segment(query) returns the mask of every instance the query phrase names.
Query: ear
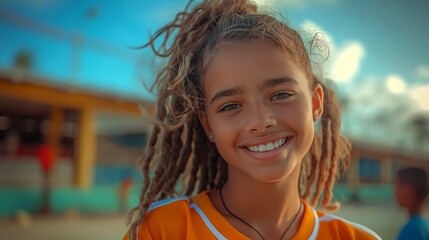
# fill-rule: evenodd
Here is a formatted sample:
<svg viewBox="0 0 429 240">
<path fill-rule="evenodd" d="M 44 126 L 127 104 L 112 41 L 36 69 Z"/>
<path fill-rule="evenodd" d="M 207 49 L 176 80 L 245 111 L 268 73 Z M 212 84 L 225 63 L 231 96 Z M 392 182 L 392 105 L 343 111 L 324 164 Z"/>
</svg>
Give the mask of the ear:
<svg viewBox="0 0 429 240">
<path fill-rule="evenodd" d="M 214 142 L 214 140 L 213 136 L 211 132 L 211 130 L 207 117 L 207 115 L 202 113 L 200 113 L 198 114 L 199 120 L 200 122 L 209 140 L 209 141 Z"/>
<path fill-rule="evenodd" d="M 313 120 L 316 121 L 321 118 L 321 117 L 323 113 L 323 107 L 324 95 L 322 86 L 318 83 L 317 83 L 314 88 L 312 96 L 312 108 Z"/>
</svg>

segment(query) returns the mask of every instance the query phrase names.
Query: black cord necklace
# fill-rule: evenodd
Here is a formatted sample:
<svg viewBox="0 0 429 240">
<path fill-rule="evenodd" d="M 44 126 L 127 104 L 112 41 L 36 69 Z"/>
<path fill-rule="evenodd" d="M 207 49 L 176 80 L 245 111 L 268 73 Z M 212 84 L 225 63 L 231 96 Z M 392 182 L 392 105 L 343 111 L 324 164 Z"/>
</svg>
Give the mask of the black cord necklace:
<svg viewBox="0 0 429 240">
<path fill-rule="evenodd" d="M 237 219 L 248 226 L 252 229 L 260 236 L 262 240 L 266 240 L 265 239 L 260 232 L 248 223 L 236 215 L 231 212 L 227 207 L 223 198 L 223 194 L 222 193 L 223 185 L 220 189 L 220 196 L 223 206 L 225 209 L 229 214 Z M 300 212 L 301 212 L 302 206 L 304 204 L 300 203 L 300 207 L 297 213 L 290 224 L 289 225 L 284 232 L 281 237 L 280 240 L 282 240 L 285 235 L 291 227 L 297 218 Z"/>
</svg>

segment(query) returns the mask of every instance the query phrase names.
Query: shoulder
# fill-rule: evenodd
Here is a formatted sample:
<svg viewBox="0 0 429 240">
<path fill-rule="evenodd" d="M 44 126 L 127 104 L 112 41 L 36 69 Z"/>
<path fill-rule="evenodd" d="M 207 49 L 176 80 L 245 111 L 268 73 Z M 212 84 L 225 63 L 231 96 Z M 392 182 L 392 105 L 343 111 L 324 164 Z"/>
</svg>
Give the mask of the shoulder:
<svg viewBox="0 0 429 240">
<path fill-rule="evenodd" d="M 184 222 L 189 215 L 190 209 L 190 201 L 189 197 L 183 196 L 181 197 L 171 198 L 165 199 L 152 203 L 149 208 L 145 219 L 142 223 L 147 223 L 150 227 L 154 227 L 153 224 L 159 225 L 159 223 L 166 221 Z"/>
<path fill-rule="evenodd" d="M 369 228 L 360 224 L 356 223 L 334 215 L 321 212 L 318 212 L 318 217 L 320 225 L 321 230 L 325 229 L 330 232 L 335 234 L 342 239 L 366 239 L 379 240 L 383 239 L 379 235 Z"/>
<path fill-rule="evenodd" d="M 429 225 L 429 220 L 426 218 L 419 215 L 413 215 L 409 220 L 407 224 L 412 225 L 423 227 L 428 227 Z"/>
<path fill-rule="evenodd" d="M 420 232 L 425 231 L 426 233 L 429 229 L 428 220 L 423 218 L 419 216 L 414 216 L 410 218 L 408 222 L 404 225 L 403 230 L 416 231 L 418 230 Z"/>
<path fill-rule="evenodd" d="M 162 239 L 166 236 L 181 236 L 184 234 L 184 230 L 188 221 L 190 209 L 189 207 L 190 201 L 189 197 L 184 196 L 182 197 L 170 198 L 161 200 L 156 202 L 152 203 L 148 209 L 148 212 L 145 219 L 140 224 L 137 229 L 137 239 Z M 175 224 L 168 224 L 173 223 Z"/>
<path fill-rule="evenodd" d="M 418 217 L 412 217 L 402 228 L 398 236 L 398 240 L 407 239 L 429 239 L 429 228 L 428 221 L 422 218 Z"/>
<path fill-rule="evenodd" d="M 178 197 L 165 199 L 152 203 L 148 209 L 148 214 L 161 213 L 163 212 L 172 210 L 185 208 L 186 209 L 189 205 L 189 197 L 185 196 L 180 196 L 182 197 Z"/>
</svg>

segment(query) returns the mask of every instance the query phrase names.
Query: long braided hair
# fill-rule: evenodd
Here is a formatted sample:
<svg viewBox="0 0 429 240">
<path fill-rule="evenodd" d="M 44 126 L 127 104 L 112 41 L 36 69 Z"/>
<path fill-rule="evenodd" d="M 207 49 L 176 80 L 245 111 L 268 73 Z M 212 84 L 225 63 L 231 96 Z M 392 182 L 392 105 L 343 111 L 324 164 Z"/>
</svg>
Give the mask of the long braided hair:
<svg viewBox="0 0 429 240">
<path fill-rule="evenodd" d="M 149 206 L 155 201 L 168 197 L 180 195 L 189 195 L 203 191 L 219 188 L 227 181 L 228 166 L 217 150 L 215 145 L 209 141 L 198 119 L 198 114 L 204 112 L 204 100 L 202 95 L 203 77 L 212 56 L 221 42 L 230 41 L 247 41 L 262 40 L 271 42 L 285 51 L 288 55 L 306 74 L 311 88 L 318 84 L 322 85 L 324 92 L 324 111 L 310 150 L 302 163 L 299 188 L 301 196 L 306 199 L 310 198 L 311 205 L 317 205 L 321 196 L 321 205 L 328 210 L 335 210 L 339 204 L 332 201 L 332 188 L 340 168 L 346 167 L 349 157 L 350 143 L 340 135 L 340 112 L 333 92 L 313 74 L 309 55 L 299 33 L 268 14 L 260 14 L 256 5 L 246 0 L 204 0 L 197 5 L 191 0 L 183 11 L 178 13 L 173 21 L 158 30 L 144 47 L 150 47 L 158 57 L 169 59 L 167 63 L 159 72 L 152 89 L 157 91 L 158 99 L 154 126 L 144 154 L 140 160 L 141 168 L 144 179 L 141 189 L 139 205 L 131 210 L 129 217 L 130 224 L 129 231 L 130 238 L 134 239 L 136 228 L 145 217 Z M 154 45 L 157 39 L 162 41 Z"/>
</svg>

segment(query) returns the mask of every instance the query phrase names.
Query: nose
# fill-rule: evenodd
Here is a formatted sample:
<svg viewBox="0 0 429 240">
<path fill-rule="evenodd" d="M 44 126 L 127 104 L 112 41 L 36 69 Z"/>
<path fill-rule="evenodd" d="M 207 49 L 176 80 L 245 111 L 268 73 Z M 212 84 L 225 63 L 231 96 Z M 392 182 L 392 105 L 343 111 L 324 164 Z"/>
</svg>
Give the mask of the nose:
<svg viewBox="0 0 429 240">
<path fill-rule="evenodd" d="M 260 105 L 249 107 L 248 111 L 249 111 L 247 124 L 246 129 L 249 133 L 260 133 L 265 131 L 277 125 L 277 120 L 276 120 L 274 111 L 267 106 L 260 104 Z"/>
</svg>

